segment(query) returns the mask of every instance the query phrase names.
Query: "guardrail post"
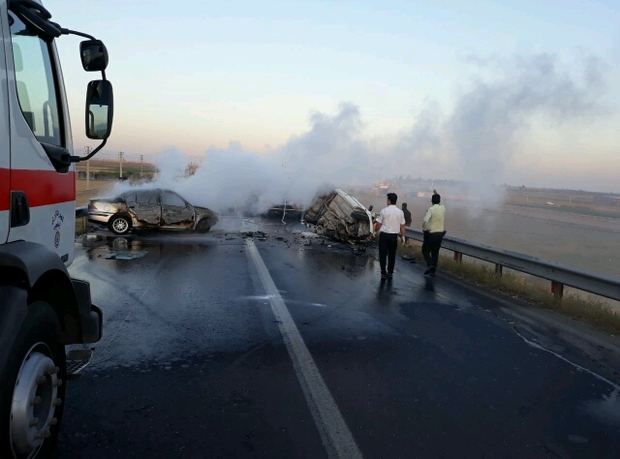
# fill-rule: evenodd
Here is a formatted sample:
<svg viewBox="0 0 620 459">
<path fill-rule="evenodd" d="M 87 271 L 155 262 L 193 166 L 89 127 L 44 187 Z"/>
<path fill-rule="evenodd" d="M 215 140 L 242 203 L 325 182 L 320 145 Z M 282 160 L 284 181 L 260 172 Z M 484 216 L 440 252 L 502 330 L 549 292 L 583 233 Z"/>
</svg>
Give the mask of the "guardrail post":
<svg viewBox="0 0 620 459">
<path fill-rule="evenodd" d="M 551 281 L 551 291 L 554 295 L 554 299 L 558 301 L 562 299 L 563 295 L 564 284 L 555 281 Z"/>
<path fill-rule="evenodd" d="M 503 266 L 499 264 L 495 264 L 495 274 L 501 276 L 502 276 L 503 270 Z"/>
<path fill-rule="evenodd" d="M 454 251 L 454 260 L 461 264 L 462 261 L 462 253 Z"/>
</svg>

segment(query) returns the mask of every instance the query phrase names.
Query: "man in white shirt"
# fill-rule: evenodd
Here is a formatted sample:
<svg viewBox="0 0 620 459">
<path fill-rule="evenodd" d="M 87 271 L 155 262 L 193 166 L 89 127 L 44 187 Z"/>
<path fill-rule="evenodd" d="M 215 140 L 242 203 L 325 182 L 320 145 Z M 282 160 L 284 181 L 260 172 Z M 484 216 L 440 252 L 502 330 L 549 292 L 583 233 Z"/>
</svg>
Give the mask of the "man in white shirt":
<svg viewBox="0 0 620 459">
<path fill-rule="evenodd" d="M 403 241 L 405 237 L 405 218 L 402 210 L 396 207 L 397 197 L 396 193 L 387 193 L 387 207 L 383 208 L 376 220 L 374 228 L 375 231 L 380 231 L 379 238 L 379 258 L 381 269 L 381 279 L 392 279 L 394 269 L 396 252 L 398 235 L 400 234 Z M 387 272 L 386 269 L 386 256 L 387 258 Z"/>
<path fill-rule="evenodd" d="M 427 269 L 424 274 L 434 276 L 436 271 L 438 260 L 438 256 L 442 241 L 446 232 L 444 228 L 445 212 L 445 207 L 441 202 L 441 196 L 433 189 L 432 206 L 428 208 L 423 220 L 422 228 L 424 232 L 424 238 L 422 248 L 422 254 L 427 264 Z"/>
</svg>

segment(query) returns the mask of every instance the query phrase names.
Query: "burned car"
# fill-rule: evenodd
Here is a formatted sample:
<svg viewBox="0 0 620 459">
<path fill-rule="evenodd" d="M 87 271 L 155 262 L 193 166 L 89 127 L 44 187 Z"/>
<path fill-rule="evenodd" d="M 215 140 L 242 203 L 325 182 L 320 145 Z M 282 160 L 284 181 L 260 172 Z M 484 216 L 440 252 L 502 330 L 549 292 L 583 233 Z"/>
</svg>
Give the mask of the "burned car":
<svg viewBox="0 0 620 459">
<path fill-rule="evenodd" d="M 125 192 L 112 199 L 91 199 L 88 205 L 88 221 L 107 225 L 108 229 L 115 234 L 120 235 L 128 233 L 131 229 L 186 230 L 201 232 L 206 232 L 219 221 L 217 213 L 207 208 L 194 206 L 175 192 L 164 189 L 140 189 Z"/>
<path fill-rule="evenodd" d="M 263 214 L 263 217 L 270 219 L 297 220 L 301 220 L 304 212 L 304 207 L 299 205 L 283 204 L 276 204 L 269 208 L 265 214 Z"/>
<path fill-rule="evenodd" d="M 304 220 L 316 226 L 317 233 L 344 242 L 368 242 L 374 237 L 372 207 L 368 209 L 361 204 L 358 200 L 340 189 L 336 189 L 330 193 L 318 195 L 305 215 Z"/>
</svg>

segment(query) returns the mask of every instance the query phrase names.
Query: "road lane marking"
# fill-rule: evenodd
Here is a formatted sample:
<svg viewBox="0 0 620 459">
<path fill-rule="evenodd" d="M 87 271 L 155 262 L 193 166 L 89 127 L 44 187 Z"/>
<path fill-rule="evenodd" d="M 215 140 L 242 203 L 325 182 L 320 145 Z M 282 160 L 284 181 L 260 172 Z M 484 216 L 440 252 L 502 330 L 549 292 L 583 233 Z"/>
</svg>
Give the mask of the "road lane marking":
<svg viewBox="0 0 620 459">
<path fill-rule="evenodd" d="M 265 301 L 270 299 L 270 295 L 256 295 L 252 296 L 249 296 L 237 297 L 242 300 L 246 300 Z M 312 303 L 300 301 L 293 301 L 289 300 L 288 303 L 291 304 L 300 304 L 309 306 L 322 307 L 327 307 L 327 305 L 326 304 L 318 303 Z"/>
<path fill-rule="evenodd" d="M 362 454 L 344 420 L 312 357 L 301 336 L 268 270 L 253 241 L 249 238 L 246 242 L 249 254 L 258 272 L 283 338 L 285 344 L 312 415 L 330 459 L 363 459 Z"/>
</svg>

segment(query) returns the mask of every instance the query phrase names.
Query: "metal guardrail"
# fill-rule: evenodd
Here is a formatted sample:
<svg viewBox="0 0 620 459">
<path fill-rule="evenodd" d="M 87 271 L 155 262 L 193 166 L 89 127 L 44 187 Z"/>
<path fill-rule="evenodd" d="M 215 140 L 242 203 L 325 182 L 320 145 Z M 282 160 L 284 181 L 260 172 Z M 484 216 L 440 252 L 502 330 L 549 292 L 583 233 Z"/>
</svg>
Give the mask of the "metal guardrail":
<svg viewBox="0 0 620 459">
<path fill-rule="evenodd" d="M 563 294 L 563 286 L 567 286 L 615 300 L 620 301 L 620 279 L 592 272 L 514 252 L 502 250 L 479 244 L 472 243 L 461 239 L 445 236 L 442 243 L 442 248 L 447 249 L 454 252 L 456 260 L 460 261 L 464 255 L 489 262 L 495 264 L 495 272 L 501 276 L 503 266 L 505 267 L 551 281 L 552 285 L 551 290 L 557 298 L 561 298 Z M 423 242 L 423 231 L 407 228 L 406 233 L 409 238 Z"/>
</svg>

